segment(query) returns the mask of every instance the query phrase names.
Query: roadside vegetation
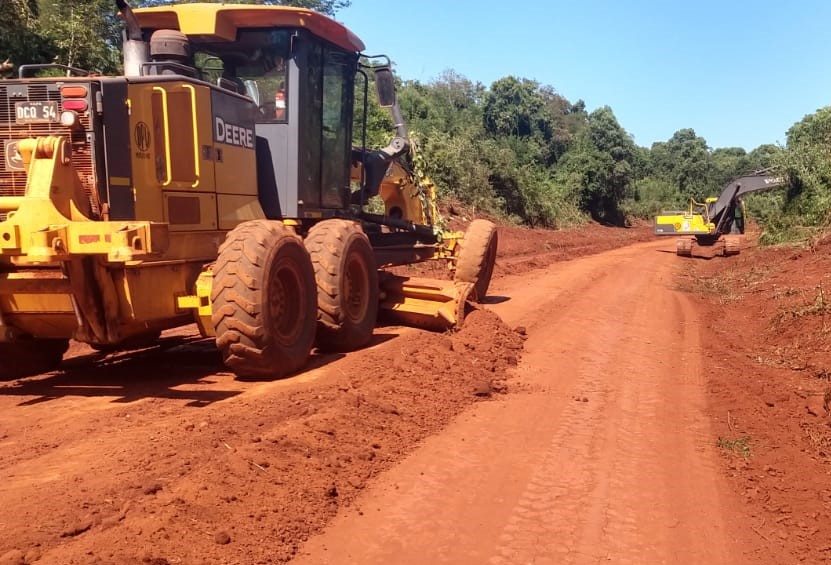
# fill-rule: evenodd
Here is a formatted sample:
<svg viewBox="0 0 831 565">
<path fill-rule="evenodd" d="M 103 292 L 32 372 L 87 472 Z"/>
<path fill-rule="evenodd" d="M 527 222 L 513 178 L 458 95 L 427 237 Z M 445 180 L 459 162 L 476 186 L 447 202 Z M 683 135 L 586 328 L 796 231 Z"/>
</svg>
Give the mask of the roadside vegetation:
<svg viewBox="0 0 831 565">
<path fill-rule="evenodd" d="M 608 106 L 588 110 L 583 100 L 569 101 L 552 86 L 509 75 L 485 86 L 448 69 L 429 82 L 400 80 L 399 97 L 404 115 L 417 139 L 424 171 L 436 182 L 442 196 L 452 198 L 473 209 L 533 227 L 559 228 L 592 220 L 611 225 L 624 225 L 636 218 L 649 218 L 663 209 L 683 209 L 692 197 L 700 199 L 717 194 L 732 177 L 774 165 L 790 178 L 789 188 L 748 199 L 748 212 L 763 225 L 763 244 L 810 238 L 827 225 L 831 191 L 831 106 L 807 116 L 788 131 L 786 147 L 766 144 L 749 151 L 739 147 L 713 148 L 691 128 L 678 129 L 668 140 L 639 147 Z M 54 62 L 109 73 L 119 73 L 120 23 L 114 14 L 113 0 L 6 0 L 0 4 L 0 61 L 6 58 L 11 62 L 0 70 L 10 74 L 12 64 Z M 371 101 L 367 134 L 370 145 L 385 145 L 392 127 L 386 114 Z M 244 3 L 291 4 L 315 9 L 334 17 L 350 0 L 236 0 Z M 173 0 L 131 0 L 138 7 L 166 4 Z"/>
</svg>

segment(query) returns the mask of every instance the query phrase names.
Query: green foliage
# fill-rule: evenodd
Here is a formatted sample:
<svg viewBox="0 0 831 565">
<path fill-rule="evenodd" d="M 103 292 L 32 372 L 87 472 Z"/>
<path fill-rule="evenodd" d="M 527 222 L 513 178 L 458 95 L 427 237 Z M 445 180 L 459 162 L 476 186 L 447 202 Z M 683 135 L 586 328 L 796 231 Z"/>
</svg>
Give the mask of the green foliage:
<svg viewBox="0 0 831 565">
<path fill-rule="evenodd" d="M 621 206 L 624 200 L 631 196 L 637 153 L 631 137 L 619 124 L 608 105 L 589 114 L 586 126 L 565 154 L 558 168 L 557 182 L 577 200 L 581 209 L 599 221 L 621 225 L 624 219 Z"/>
<path fill-rule="evenodd" d="M 635 181 L 633 187 L 633 193 L 631 197 L 624 200 L 621 206 L 622 210 L 626 217 L 645 218 L 650 218 L 665 210 L 678 210 L 685 209 L 688 203 L 682 198 L 674 184 L 667 180 L 653 177 L 645 177 Z"/>
<path fill-rule="evenodd" d="M 831 107 L 825 107 L 795 123 L 787 133 L 787 145 L 784 149 L 765 146 L 759 148 L 760 152 L 771 159 L 778 169 L 788 176 L 790 183 L 786 192 L 780 192 L 770 196 L 764 202 L 760 198 L 748 199 L 748 206 L 764 227 L 762 243 L 776 243 L 809 239 L 817 229 L 827 228 L 831 219 Z"/>
<path fill-rule="evenodd" d="M 118 71 L 120 63 L 120 35 L 121 25 L 116 17 L 114 3 L 110 0 L 38 0 L 39 12 L 39 33 L 53 49 L 53 62 L 103 73 L 114 73 Z"/>
<path fill-rule="evenodd" d="M 667 142 L 661 142 L 653 144 L 651 153 L 652 161 L 652 174 L 660 178 L 671 181 L 678 187 L 678 191 L 685 200 L 694 197 L 701 199 L 702 196 L 712 192 L 713 165 L 709 149 L 704 138 L 697 136 L 694 130 L 689 128 L 677 131 Z"/>
<path fill-rule="evenodd" d="M 41 61 L 49 57 L 51 52 L 47 41 L 38 34 L 38 6 L 33 0 L 4 0 L 0 5 L 0 62 L 7 59 L 15 63 Z"/>
</svg>

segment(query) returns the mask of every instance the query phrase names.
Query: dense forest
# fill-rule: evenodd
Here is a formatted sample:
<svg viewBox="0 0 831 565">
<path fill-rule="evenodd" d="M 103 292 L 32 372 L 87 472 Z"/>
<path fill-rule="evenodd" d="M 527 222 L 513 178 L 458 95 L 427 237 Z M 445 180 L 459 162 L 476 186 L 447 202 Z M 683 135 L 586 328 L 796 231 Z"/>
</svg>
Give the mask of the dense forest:
<svg viewBox="0 0 831 565">
<path fill-rule="evenodd" d="M 434 179 L 442 195 L 453 198 L 477 210 L 533 226 L 560 227 L 591 220 L 622 226 L 634 218 L 646 218 L 663 208 L 684 208 L 689 199 L 718 194 L 722 186 L 736 175 L 772 166 L 789 176 L 789 188 L 749 199 L 750 214 L 762 222 L 768 241 L 806 237 L 828 224 L 831 201 L 831 107 L 820 109 L 789 128 L 786 146 L 763 145 L 750 151 L 737 147 L 713 148 L 691 128 L 678 129 L 668 140 L 643 147 L 636 145 L 608 105 L 590 111 L 581 100 L 569 101 L 552 86 L 509 75 L 488 86 L 472 81 L 449 69 L 430 82 L 400 80 L 398 100 L 418 145 L 425 172 Z M 53 61 L 106 73 L 119 73 L 120 21 L 115 17 L 112 0 L 3 0 L 0 4 L 0 61 L 7 57 L 12 63 Z M 386 113 L 373 104 L 368 115 L 369 143 L 384 146 L 392 128 Z M 289 4 L 313 8 L 333 16 L 350 2 L 346 0 L 241 0 L 246 3 Z M 133 0 L 135 7 L 163 4 L 170 0 Z"/>
</svg>

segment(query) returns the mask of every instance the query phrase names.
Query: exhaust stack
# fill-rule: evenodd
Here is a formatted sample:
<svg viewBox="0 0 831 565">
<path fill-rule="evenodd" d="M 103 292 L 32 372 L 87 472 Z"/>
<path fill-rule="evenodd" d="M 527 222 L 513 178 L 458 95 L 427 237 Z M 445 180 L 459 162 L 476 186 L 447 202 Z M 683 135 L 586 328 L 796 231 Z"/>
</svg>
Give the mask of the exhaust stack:
<svg viewBox="0 0 831 565">
<path fill-rule="evenodd" d="M 141 29 L 129 3 L 125 0 L 115 0 L 118 8 L 125 22 L 125 34 L 123 44 L 123 56 L 124 72 L 125 76 L 140 76 L 141 65 L 150 61 L 150 53 L 149 44 L 143 40 Z"/>
</svg>

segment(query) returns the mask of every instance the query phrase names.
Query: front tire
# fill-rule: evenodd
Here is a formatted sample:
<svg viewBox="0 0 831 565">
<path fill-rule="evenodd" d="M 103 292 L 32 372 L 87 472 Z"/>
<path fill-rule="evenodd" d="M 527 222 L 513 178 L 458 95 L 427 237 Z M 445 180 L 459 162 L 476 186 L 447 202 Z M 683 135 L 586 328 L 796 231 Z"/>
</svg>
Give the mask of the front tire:
<svg viewBox="0 0 831 565">
<path fill-rule="evenodd" d="M 379 286 L 377 269 L 371 245 L 365 233 L 354 221 L 333 219 L 320 222 L 311 228 L 305 240 L 305 245 L 310 254 L 314 268 L 317 287 L 317 345 L 321 350 L 336 351 L 351 351 L 364 346 L 371 340 L 377 317 L 379 305 Z"/>
<path fill-rule="evenodd" d="M 54 370 L 60 365 L 63 355 L 69 347 L 69 339 L 33 339 L 0 343 L 0 380 L 11 380 L 36 375 Z"/>
<path fill-rule="evenodd" d="M 485 298 L 492 276 L 496 260 L 498 243 L 498 236 L 495 225 L 490 221 L 479 219 L 472 221 L 468 228 L 461 243 L 461 248 L 456 266 L 455 281 L 471 283 L 473 287 L 469 298 L 476 302 L 480 302 Z"/>
<path fill-rule="evenodd" d="M 225 363 L 239 378 L 276 378 L 299 370 L 307 361 L 315 336 L 316 292 L 313 268 L 308 254 L 300 238 L 278 221 L 256 220 L 242 223 L 229 233 L 220 249 L 215 265 L 211 297 L 213 304 L 212 321 L 216 331 L 216 343 Z"/>
</svg>

